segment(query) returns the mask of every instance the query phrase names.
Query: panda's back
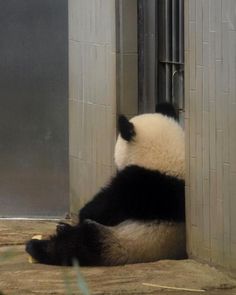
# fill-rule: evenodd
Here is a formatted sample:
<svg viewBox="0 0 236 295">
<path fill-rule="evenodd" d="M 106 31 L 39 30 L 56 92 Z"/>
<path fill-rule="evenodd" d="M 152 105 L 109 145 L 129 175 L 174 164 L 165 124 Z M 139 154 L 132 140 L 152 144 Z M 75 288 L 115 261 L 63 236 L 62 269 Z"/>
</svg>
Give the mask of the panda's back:
<svg viewBox="0 0 236 295">
<path fill-rule="evenodd" d="M 134 165 L 131 165 L 118 172 L 117 176 L 112 181 L 111 185 L 113 188 L 113 194 L 114 199 L 126 203 L 121 206 L 126 209 L 124 216 L 127 216 L 127 219 L 147 220 L 158 219 L 166 221 L 175 221 L 180 222 L 184 221 L 185 217 L 184 183 L 184 181 L 172 176 L 167 175 L 158 171 L 148 169 Z"/>
</svg>

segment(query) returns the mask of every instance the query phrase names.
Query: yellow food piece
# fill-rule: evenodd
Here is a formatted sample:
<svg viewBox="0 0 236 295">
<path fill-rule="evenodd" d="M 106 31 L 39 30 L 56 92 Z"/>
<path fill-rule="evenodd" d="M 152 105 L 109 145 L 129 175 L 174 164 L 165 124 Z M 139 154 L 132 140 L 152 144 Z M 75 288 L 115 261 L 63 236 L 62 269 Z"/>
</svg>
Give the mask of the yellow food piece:
<svg viewBox="0 0 236 295">
<path fill-rule="evenodd" d="M 32 239 L 41 240 L 42 240 L 42 235 L 36 235 L 32 237 Z"/>
<path fill-rule="evenodd" d="M 28 262 L 32 264 L 39 262 L 31 256 L 28 257 Z"/>
</svg>

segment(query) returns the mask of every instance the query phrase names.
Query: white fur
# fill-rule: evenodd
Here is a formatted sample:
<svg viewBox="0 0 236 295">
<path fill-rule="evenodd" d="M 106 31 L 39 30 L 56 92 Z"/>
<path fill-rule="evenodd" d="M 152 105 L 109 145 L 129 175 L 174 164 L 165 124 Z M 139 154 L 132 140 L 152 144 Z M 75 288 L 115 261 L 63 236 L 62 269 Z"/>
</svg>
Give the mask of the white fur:
<svg viewBox="0 0 236 295">
<path fill-rule="evenodd" d="M 103 227 L 103 231 L 106 235 L 103 246 L 104 258 L 107 265 L 114 265 L 132 263 L 147 262 L 156 261 L 162 259 L 172 259 L 183 258 L 185 255 L 185 223 L 161 222 L 149 222 L 145 223 L 136 221 L 128 220 L 114 227 Z"/>
<path fill-rule="evenodd" d="M 133 117 L 130 121 L 134 124 L 136 135 L 132 141 L 129 142 L 125 141 L 119 134 L 115 148 L 115 161 L 118 168 L 120 170 L 129 165 L 136 165 L 153 170 L 157 170 L 168 175 L 174 176 L 180 179 L 184 179 L 185 175 L 185 155 L 184 132 L 180 125 L 173 119 L 161 114 L 145 114 Z"/>
</svg>

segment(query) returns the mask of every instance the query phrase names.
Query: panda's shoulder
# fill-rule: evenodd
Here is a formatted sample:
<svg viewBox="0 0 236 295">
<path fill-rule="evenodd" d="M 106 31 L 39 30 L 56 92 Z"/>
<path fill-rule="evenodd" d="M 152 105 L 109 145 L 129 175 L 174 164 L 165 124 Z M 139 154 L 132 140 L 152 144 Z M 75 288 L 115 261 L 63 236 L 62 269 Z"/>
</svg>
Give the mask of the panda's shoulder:
<svg viewBox="0 0 236 295">
<path fill-rule="evenodd" d="M 176 178 L 161 172 L 157 170 L 154 170 L 143 167 L 136 165 L 129 165 L 124 168 L 117 173 L 115 180 L 118 184 L 122 184 L 125 182 L 132 184 L 133 182 L 136 186 L 151 185 L 155 186 L 159 184 L 166 185 L 172 184 L 172 183 L 176 181 L 179 182 L 179 179 Z"/>
<path fill-rule="evenodd" d="M 125 167 L 125 168 L 118 172 L 119 177 L 122 178 L 126 178 L 130 179 L 135 178 L 135 179 L 145 177 L 143 176 L 150 177 L 155 177 L 160 175 L 160 173 L 159 171 L 155 171 L 147 168 L 136 165 L 129 165 Z"/>
</svg>

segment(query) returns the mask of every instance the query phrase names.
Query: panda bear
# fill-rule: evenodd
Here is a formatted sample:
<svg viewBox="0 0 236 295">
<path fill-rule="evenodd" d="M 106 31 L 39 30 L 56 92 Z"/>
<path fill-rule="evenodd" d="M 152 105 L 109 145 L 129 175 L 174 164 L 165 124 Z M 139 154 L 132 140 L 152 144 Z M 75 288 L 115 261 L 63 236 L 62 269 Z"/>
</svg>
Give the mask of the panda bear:
<svg viewBox="0 0 236 295">
<path fill-rule="evenodd" d="M 162 259 L 180 259 L 186 257 L 185 244 L 185 199 L 184 188 L 185 166 L 184 133 L 182 128 L 178 123 L 174 107 L 166 102 L 157 106 L 157 113 L 137 115 L 129 121 L 126 117 L 121 115 L 118 121 L 119 133 L 115 148 L 114 158 L 118 170 L 107 186 L 103 187 L 80 211 L 78 224 L 74 226 L 64 223 L 58 223 L 56 234 L 45 240 L 32 239 L 26 243 L 26 251 L 40 263 L 55 265 L 72 265 L 75 260 L 82 266 L 111 266 L 154 261 Z"/>
</svg>

